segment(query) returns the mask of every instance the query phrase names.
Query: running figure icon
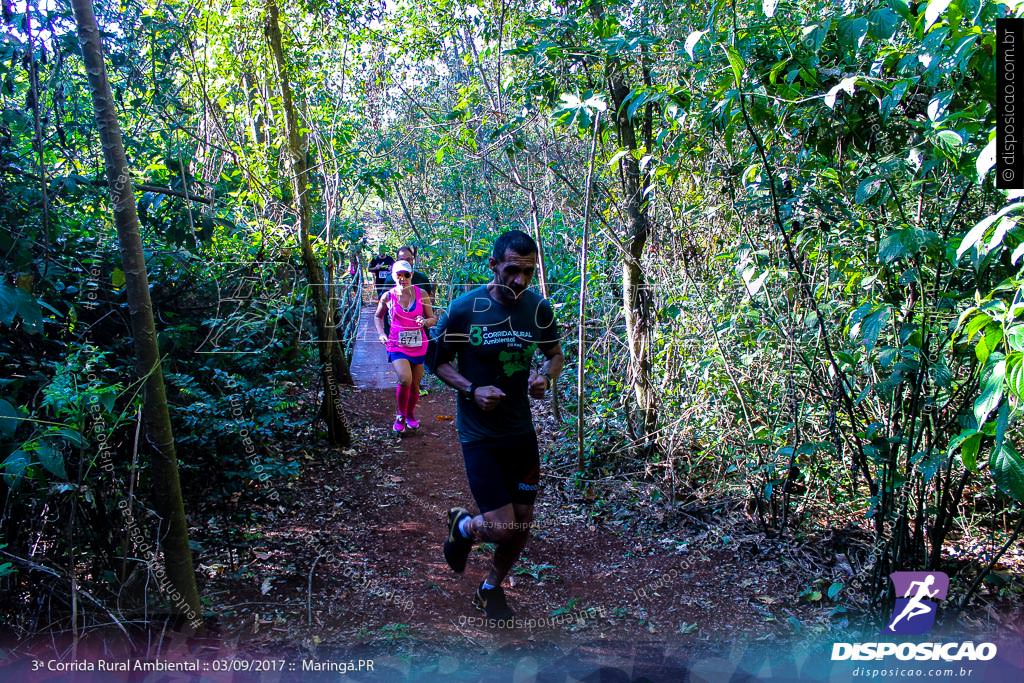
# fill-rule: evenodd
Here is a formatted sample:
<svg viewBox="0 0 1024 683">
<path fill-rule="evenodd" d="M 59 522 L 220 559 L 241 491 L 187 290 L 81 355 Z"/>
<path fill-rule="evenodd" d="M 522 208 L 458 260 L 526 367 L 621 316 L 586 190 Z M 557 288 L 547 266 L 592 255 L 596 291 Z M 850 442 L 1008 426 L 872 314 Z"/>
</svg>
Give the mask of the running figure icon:
<svg viewBox="0 0 1024 683">
<path fill-rule="evenodd" d="M 904 619 L 909 621 L 915 617 L 930 613 L 935 608 L 921 602 L 926 598 L 933 598 L 939 593 L 928 589 L 934 584 L 934 575 L 928 574 L 924 580 L 911 582 L 907 592 L 903 597 L 910 598 L 903 610 L 889 625 L 889 630 L 894 631 L 897 623 Z M 917 587 L 917 592 L 913 597 L 909 594 Z"/>
<path fill-rule="evenodd" d="M 897 597 L 891 615 L 891 621 L 885 629 L 885 633 L 900 634 L 918 634 L 926 632 L 934 626 L 937 609 L 937 601 L 944 599 L 948 591 L 949 583 L 948 576 L 942 572 L 896 572 L 891 575 Z"/>
</svg>

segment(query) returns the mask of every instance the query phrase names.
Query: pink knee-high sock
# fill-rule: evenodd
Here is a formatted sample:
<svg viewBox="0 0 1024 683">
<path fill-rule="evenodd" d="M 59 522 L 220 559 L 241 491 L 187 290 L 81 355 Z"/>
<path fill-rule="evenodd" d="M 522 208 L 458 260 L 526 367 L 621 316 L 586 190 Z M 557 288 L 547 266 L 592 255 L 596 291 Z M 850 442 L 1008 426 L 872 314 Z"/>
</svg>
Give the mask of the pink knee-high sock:
<svg viewBox="0 0 1024 683">
<path fill-rule="evenodd" d="M 408 387 L 402 384 L 398 384 L 395 389 L 397 408 L 397 413 L 400 415 L 406 415 L 406 405 L 408 401 Z"/>
<path fill-rule="evenodd" d="M 411 385 L 408 388 L 405 406 L 405 415 L 409 418 L 415 419 L 414 411 L 419 399 L 419 391 L 417 386 Z"/>
</svg>

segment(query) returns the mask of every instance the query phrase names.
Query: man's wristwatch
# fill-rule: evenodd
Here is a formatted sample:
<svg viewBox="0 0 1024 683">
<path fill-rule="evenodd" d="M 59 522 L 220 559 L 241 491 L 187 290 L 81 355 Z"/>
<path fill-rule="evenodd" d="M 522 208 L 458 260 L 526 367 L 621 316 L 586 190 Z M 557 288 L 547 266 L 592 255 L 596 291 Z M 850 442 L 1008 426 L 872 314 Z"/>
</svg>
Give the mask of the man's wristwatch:
<svg viewBox="0 0 1024 683">
<path fill-rule="evenodd" d="M 471 383 L 468 389 L 460 392 L 462 395 L 472 401 L 475 400 L 475 393 L 477 386 Z"/>
</svg>

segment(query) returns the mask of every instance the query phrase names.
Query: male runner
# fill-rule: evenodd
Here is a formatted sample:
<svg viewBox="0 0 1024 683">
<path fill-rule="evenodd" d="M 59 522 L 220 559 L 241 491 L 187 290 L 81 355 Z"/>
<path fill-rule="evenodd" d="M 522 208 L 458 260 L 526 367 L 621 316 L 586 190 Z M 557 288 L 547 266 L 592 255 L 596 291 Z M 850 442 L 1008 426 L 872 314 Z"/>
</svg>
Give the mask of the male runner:
<svg viewBox="0 0 1024 683">
<path fill-rule="evenodd" d="M 384 250 L 384 245 L 381 243 L 378 255 L 371 260 L 368 269 L 372 275 L 378 299 L 389 289 L 396 283 L 387 281 L 391 278 L 390 270 L 395 261 L 395 259 L 387 255 Z"/>
<path fill-rule="evenodd" d="M 539 453 L 528 397 L 541 399 L 563 368 L 563 357 L 551 304 L 529 288 L 537 266 L 537 244 L 525 233 L 514 229 L 497 238 L 489 264 L 494 281 L 469 292 L 452 302 L 436 327 L 430 363 L 433 373 L 458 391 L 457 424 L 469 484 L 480 513 L 472 517 L 464 507 L 450 509 L 443 551 L 448 565 L 457 573 L 463 572 L 474 540 L 496 543 L 492 568 L 472 601 L 489 619 L 506 620 L 513 616 L 500 585 L 527 543 L 539 481 Z M 539 370 L 533 370 L 533 360 L 538 347 L 547 359 Z"/>
<path fill-rule="evenodd" d="M 402 261 L 406 261 L 413 266 L 414 270 L 412 278 L 412 284 L 416 285 L 425 291 L 432 297 L 434 296 L 434 285 L 425 274 L 416 269 L 417 249 L 413 246 L 401 246 L 396 253 L 397 260 Z M 387 285 L 392 288 L 396 283 L 389 273 Z"/>
</svg>

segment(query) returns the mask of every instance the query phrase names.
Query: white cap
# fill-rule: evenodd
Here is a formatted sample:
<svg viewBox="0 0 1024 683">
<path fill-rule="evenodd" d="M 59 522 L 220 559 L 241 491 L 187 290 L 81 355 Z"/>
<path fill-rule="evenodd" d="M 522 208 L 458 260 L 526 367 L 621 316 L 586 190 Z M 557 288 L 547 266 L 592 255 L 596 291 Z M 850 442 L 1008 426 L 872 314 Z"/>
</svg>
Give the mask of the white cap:
<svg viewBox="0 0 1024 683">
<path fill-rule="evenodd" d="M 400 272 L 407 272 L 413 275 L 414 270 L 407 260 L 399 260 L 394 263 L 391 268 L 391 274 L 393 279 L 397 281 L 396 273 Z"/>
</svg>

